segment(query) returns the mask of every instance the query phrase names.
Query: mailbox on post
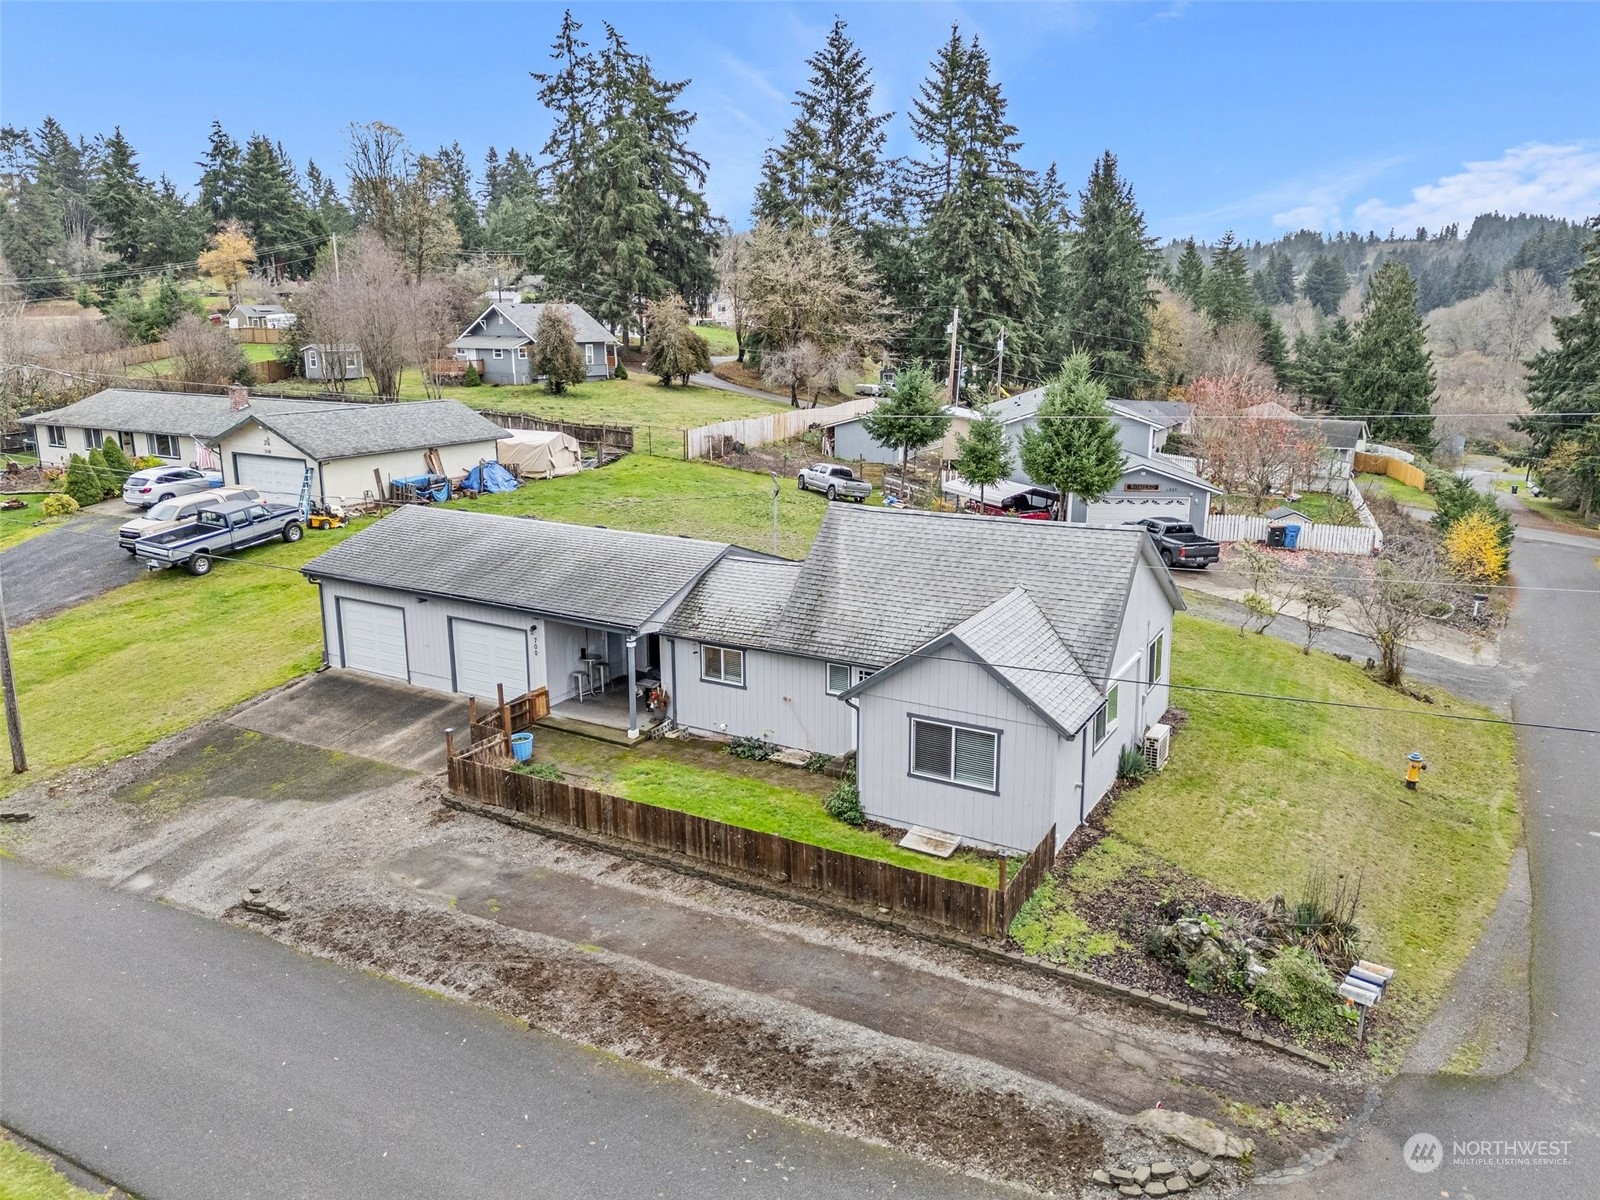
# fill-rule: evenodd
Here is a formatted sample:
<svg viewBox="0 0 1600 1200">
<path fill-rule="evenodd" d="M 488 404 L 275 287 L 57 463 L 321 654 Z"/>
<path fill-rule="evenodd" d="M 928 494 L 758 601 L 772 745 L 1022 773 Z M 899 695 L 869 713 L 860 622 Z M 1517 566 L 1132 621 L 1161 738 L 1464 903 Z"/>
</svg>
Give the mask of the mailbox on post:
<svg viewBox="0 0 1600 1200">
<path fill-rule="evenodd" d="M 1392 968 L 1360 959 L 1348 972 L 1338 989 L 1338 994 L 1349 1003 L 1354 1004 L 1359 1009 L 1358 1040 L 1364 1041 L 1366 1011 L 1380 1002 L 1396 971 Z"/>
</svg>

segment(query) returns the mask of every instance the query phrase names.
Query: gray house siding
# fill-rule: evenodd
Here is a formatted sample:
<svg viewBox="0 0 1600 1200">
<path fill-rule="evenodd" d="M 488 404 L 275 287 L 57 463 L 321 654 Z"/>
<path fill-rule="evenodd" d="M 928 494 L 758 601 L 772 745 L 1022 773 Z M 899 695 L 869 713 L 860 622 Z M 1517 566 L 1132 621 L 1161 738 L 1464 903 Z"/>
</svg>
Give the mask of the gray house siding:
<svg viewBox="0 0 1600 1200">
<path fill-rule="evenodd" d="M 1128 418 L 1114 415 L 1113 419 L 1117 432 L 1118 441 L 1127 452 L 1148 458 L 1165 443 L 1165 434 L 1153 429 L 1148 425 Z"/>
<path fill-rule="evenodd" d="M 357 380 L 363 378 L 365 373 L 359 351 L 330 352 L 314 347 L 307 347 L 302 353 L 302 365 L 304 377 L 311 381 Z M 315 366 L 311 361 L 314 352 Z"/>
<path fill-rule="evenodd" d="M 868 435 L 860 420 L 844 421 L 832 427 L 833 447 L 833 457 L 843 461 L 862 461 L 888 465 L 900 463 L 899 451 L 888 449 Z"/>
<path fill-rule="evenodd" d="M 779 746 L 840 755 L 854 747 L 854 712 L 845 702 L 827 693 L 827 665 L 820 660 L 756 650 L 746 651 L 743 688 L 700 679 L 700 642 L 662 637 L 664 683 L 673 699 L 673 718 L 691 731 L 715 735 L 763 737 Z"/>
<path fill-rule="evenodd" d="M 509 346 L 501 352 L 502 357 L 494 358 L 496 351 L 484 350 L 470 352 L 482 362 L 482 378 L 485 383 L 497 385 L 509 385 L 528 384 L 533 382 L 530 359 L 519 356 L 519 349 L 526 355 L 527 349 Z"/>
<path fill-rule="evenodd" d="M 1076 805 L 1077 745 L 1065 739 L 988 671 L 954 648 L 947 648 L 888 677 L 859 695 L 860 733 L 857 774 L 862 803 L 870 818 L 901 827 L 915 825 L 961 832 L 965 840 L 983 845 L 1032 850 L 1066 806 L 1057 797 L 1066 796 Z M 992 793 L 910 774 L 911 719 L 914 715 L 999 732 L 997 792 Z M 1077 822 L 1057 827 L 1058 839 L 1064 840 Z"/>
<path fill-rule="evenodd" d="M 1094 523 L 1119 523 L 1136 520 L 1156 513 L 1139 511 L 1138 501 L 1153 501 L 1149 508 L 1159 508 L 1162 516 L 1181 515 L 1174 512 L 1170 501 L 1181 498 L 1189 505 L 1183 519 L 1202 529 L 1209 506 L 1209 493 L 1203 489 L 1164 476 L 1143 467 L 1126 472 L 1104 499 L 1105 502 L 1128 501 L 1126 505 L 1114 504 L 1109 509 L 1105 503 L 1095 505 Z M 1069 520 L 1080 523 L 1090 520 L 1090 508 L 1081 497 L 1073 496 L 1069 504 Z M 1113 510 L 1127 507 L 1126 516 Z"/>
</svg>

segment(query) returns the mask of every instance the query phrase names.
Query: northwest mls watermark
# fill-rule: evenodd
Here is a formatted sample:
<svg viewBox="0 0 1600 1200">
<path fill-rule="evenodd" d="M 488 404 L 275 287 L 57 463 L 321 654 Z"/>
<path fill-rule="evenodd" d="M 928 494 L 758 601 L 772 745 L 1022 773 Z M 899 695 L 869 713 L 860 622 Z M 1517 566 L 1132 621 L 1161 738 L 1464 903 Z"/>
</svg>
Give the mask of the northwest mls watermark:
<svg viewBox="0 0 1600 1200">
<path fill-rule="evenodd" d="M 1428 1133 L 1417 1133 L 1407 1140 L 1402 1151 L 1403 1160 L 1409 1169 L 1418 1173 L 1429 1173 L 1448 1162 L 1453 1167 L 1471 1166 L 1496 1168 L 1570 1166 L 1570 1140 L 1480 1138 L 1452 1139 L 1448 1149 L 1438 1137 Z"/>
</svg>

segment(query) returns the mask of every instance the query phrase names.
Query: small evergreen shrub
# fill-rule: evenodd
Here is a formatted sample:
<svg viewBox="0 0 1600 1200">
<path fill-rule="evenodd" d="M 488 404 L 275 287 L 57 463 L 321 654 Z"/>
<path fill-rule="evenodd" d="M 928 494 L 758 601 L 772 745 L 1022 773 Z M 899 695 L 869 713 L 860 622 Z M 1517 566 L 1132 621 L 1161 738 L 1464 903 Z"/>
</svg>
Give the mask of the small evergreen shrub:
<svg viewBox="0 0 1600 1200">
<path fill-rule="evenodd" d="M 463 387 L 477 387 L 482 385 L 483 381 L 481 376 L 474 365 L 469 363 L 464 374 L 463 381 Z"/>
<path fill-rule="evenodd" d="M 72 496 L 64 493 L 53 493 L 45 497 L 41 505 L 41 514 L 46 517 L 61 517 L 68 516 L 79 511 L 80 506 Z"/>
<path fill-rule="evenodd" d="M 97 473 L 85 458 L 74 453 L 70 458 L 64 486 L 65 493 L 81 508 L 97 503 L 104 498 L 104 491 Z"/>
<path fill-rule="evenodd" d="M 754 761 L 765 761 L 771 758 L 775 750 L 774 746 L 761 737 L 737 737 L 730 743 L 729 752 L 733 757 Z"/>
<path fill-rule="evenodd" d="M 87 462 L 100 491 L 100 499 L 120 492 L 125 477 L 117 477 L 108 465 L 102 447 L 89 451 Z"/>
<path fill-rule="evenodd" d="M 118 442 L 107 440 L 101 449 L 107 469 L 116 476 L 118 490 L 133 470 L 132 464 Z"/>
<path fill-rule="evenodd" d="M 856 783 L 852 780 L 844 780 L 824 800 L 825 811 L 832 817 L 852 826 L 859 827 L 865 824 L 866 815 L 860 801 L 859 793 Z"/>
<path fill-rule="evenodd" d="M 629 378 L 629 374 L 625 365 L 619 362 L 616 367 L 614 373 L 614 377 L 619 380 L 625 380 Z"/>
<path fill-rule="evenodd" d="M 1149 762 L 1139 747 L 1130 745 L 1123 748 L 1118 759 L 1118 779 L 1138 782 L 1146 779 L 1150 773 Z"/>
</svg>

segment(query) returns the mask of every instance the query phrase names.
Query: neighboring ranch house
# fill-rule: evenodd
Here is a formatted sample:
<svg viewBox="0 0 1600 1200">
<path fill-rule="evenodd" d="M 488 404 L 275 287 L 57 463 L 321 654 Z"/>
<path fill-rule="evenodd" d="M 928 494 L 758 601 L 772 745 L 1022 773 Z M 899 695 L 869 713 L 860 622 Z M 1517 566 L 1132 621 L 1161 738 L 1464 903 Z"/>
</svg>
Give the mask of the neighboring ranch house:
<svg viewBox="0 0 1600 1200">
<path fill-rule="evenodd" d="M 62 409 L 21 418 L 35 428 L 43 464 L 64 467 L 72 454 L 83 455 L 107 440 L 115 440 L 130 457 L 152 455 L 170 463 L 220 470 L 226 483 L 253 486 L 277 501 L 297 501 L 307 466 L 314 468 L 312 497 L 353 502 L 378 491 L 374 468 L 387 480 L 427 472 L 424 452 L 437 449 L 446 473 L 457 475 L 496 455 L 497 443 L 507 432 L 455 400 L 389 404 L 345 403 L 310 398 L 289 400 L 251 396 L 244 387 L 232 387 L 226 395 L 108 389 Z"/>
<path fill-rule="evenodd" d="M 359 347 L 353 344 L 307 344 L 301 351 L 303 377 L 310 381 L 342 381 L 359 380 L 365 377 L 364 363 Z"/>
<path fill-rule="evenodd" d="M 546 305 L 498 302 L 491 305 L 450 344 L 455 358 L 473 363 L 485 383 L 503 385 L 527 384 L 538 381 L 532 372 L 530 360 L 540 318 Z M 617 364 L 617 343 L 613 335 L 579 305 L 572 303 L 563 305 L 573 327 L 588 380 L 611 378 Z"/>
<path fill-rule="evenodd" d="M 485 461 L 495 461 L 497 442 L 509 432 L 457 401 L 443 400 L 383 404 L 327 402 L 282 406 L 252 398 L 232 409 L 230 424 L 213 439 L 226 484 L 254 487 L 269 499 L 292 503 L 300 496 L 306 471 L 311 470 L 311 498 L 348 504 L 385 495 L 391 479 L 417 476 L 431 471 L 424 453 L 435 450 L 443 473 L 456 478 Z"/>
<path fill-rule="evenodd" d="M 280 329 L 292 327 L 296 322 L 296 315 L 287 311 L 283 306 L 275 304 L 238 304 L 231 309 L 226 318 L 228 326 L 233 329 L 250 328 L 265 328 Z"/>
<path fill-rule="evenodd" d="M 1369 426 L 1362 420 L 1299 414 L 1275 402 L 1267 402 L 1245 410 L 1249 416 L 1270 418 L 1292 422 L 1300 436 L 1310 438 L 1323 444 L 1323 460 L 1327 468 L 1322 478 L 1308 481 L 1311 486 L 1326 488 L 1336 481 L 1353 477 L 1355 454 L 1368 452 Z"/>
<path fill-rule="evenodd" d="M 791 563 L 712 542 L 612 531 L 452 510 L 402 509 L 308 564 L 304 571 L 321 585 L 327 662 L 439 690 L 489 697 L 545 686 L 564 716 L 584 718 L 578 695 L 594 671 L 627 687 L 630 733 L 641 730 L 640 691 L 666 692 L 666 720 L 695 733 L 764 738 L 781 746 L 836 755 L 855 750 L 862 803 L 873 819 L 952 832 L 973 844 L 1026 850 L 1054 824 L 1063 840 L 1113 785 L 1122 748 L 1139 744 L 1167 709 L 1173 615 L 1184 603 L 1143 531 L 832 505 L 807 560 Z"/>
</svg>

